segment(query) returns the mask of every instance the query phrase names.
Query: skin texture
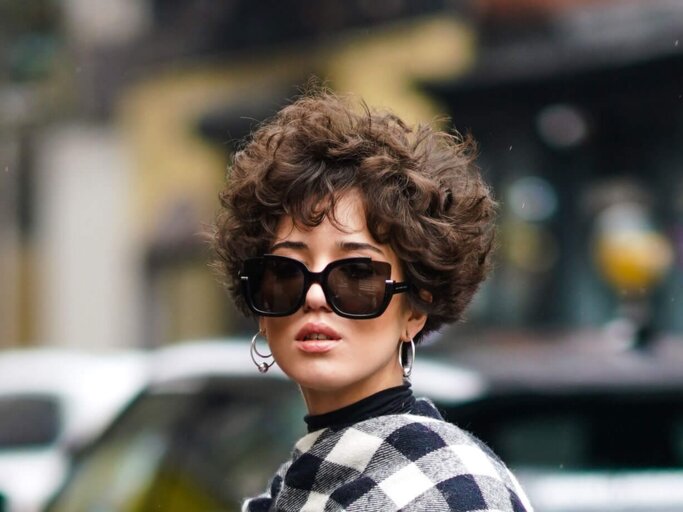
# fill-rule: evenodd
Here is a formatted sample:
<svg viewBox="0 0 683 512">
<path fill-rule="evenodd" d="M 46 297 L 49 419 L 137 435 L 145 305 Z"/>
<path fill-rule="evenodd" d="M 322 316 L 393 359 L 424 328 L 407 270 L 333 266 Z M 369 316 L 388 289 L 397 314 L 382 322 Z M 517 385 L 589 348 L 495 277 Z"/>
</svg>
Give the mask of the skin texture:
<svg viewBox="0 0 683 512">
<path fill-rule="evenodd" d="M 259 324 L 265 334 L 276 362 L 289 377 L 299 384 L 310 414 L 320 414 L 341 408 L 379 391 L 402 384 L 402 371 L 397 358 L 400 343 L 415 336 L 424 326 L 426 315 L 410 309 L 404 294 L 394 295 L 387 309 L 380 317 L 367 320 L 353 320 L 337 316 L 327 304 L 321 287 L 314 283 L 308 291 L 304 305 L 295 314 L 285 317 L 261 317 Z M 343 258 L 361 256 L 391 263 L 392 279 L 398 281 L 403 279 L 398 258 L 389 245 L 380 245 L 371 236 L 366 225 L 364 208 L 357 192 L 351 191 L 341 198 L 335 209 L 336 226 L 327 218 L 313 229 L 295 225 L 288 216 L 280 221 L 272 248 L 272 253 L 301 260 L 312 272 L 321 271 L 328 263 Z M 334 340 L 306 341 L 301 339 L 301 332 L 323 332 L 332 336 Z"/>
</svg>

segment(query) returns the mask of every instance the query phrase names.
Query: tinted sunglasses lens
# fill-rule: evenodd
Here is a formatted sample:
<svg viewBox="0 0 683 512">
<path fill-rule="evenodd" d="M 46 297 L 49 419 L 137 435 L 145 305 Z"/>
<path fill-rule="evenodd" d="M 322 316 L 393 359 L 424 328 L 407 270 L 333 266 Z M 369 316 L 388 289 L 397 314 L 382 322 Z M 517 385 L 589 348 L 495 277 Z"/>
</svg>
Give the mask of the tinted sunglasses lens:
<svg viewBox="0 0 683 512">
<path fill-rule="evenodd" d="M 291 260 L 279 259 L 263 259 L 260 275 L 255 279 L 251 288 L 253 303 L 259 310 L 270 313 L 287 313 L 296 307 L 302 296 L 304 283 L 304 275 L 300 266 Z"/>
<path fill-rule="evenodd" d="M 327 281 L 331 300 L 336 308 L 344 313 L 354 315 L 370 315 L 379 311 L 384 305 L 386 286 L 386 280 L 390 279 L 391 269 L 389 263 L 379 262 L 348 262 L 335 267 L 329 272 Z"/>
</svg>

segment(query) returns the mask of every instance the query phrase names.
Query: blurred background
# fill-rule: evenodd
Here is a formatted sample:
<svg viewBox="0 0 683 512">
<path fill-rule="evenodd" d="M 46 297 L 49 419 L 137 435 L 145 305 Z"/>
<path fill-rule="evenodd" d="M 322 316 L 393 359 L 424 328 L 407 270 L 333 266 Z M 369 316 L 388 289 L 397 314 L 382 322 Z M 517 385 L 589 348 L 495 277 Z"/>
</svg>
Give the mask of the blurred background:
<svg viewBox="0 0 683 512">
<path fill-rule="evenodd" d="M 565 373 L 576 375 L 585 364 L 566 355 L 530 356 L 567 342 L 589 356 L 666 346 L 663 358 L 671 365 L 683 348 L 683 4 L 678 0 L 358 0 L 338 1 L 156 0 L 0 0 L 0 352 L 50 348 L 126 352 L 125 375 L 139 383 L 141 349 L 159 349 L 185 340 L 251 336 L 256 329 L 236 313 L 207 264 L 212 256 L 205 237 L 218 208 L 217 198 L 232 151 L 257 123 L 271 115 L 315 75 L 336 91 L 361 96 L 371 105 L 388 107 L 410 122 L 434 119 L 444 127 L 472 133 L 481 146 L 479 163 L 500 204 L 499 241 L 494 274 L 478 293 L 464 324 L 434 337 L 434 353 L 455 353 L 453 360 L 479 367 L 509 381 L 527 378 L 509 374 L 477 351 L 488 345 L 511 365 L 521 359 L 554 377 L 558 360 L 567 361 Z M 683 389 L 680 365 L 662 371 L 654 362 L 646 380 L 658 374 Z M 683 415 L 678 415 L 673 441 L 683 462 Z M 624 367 L 615 381 L 632 379 L 634 372 Z"/>
<path fill-rule="evenodd" d="M 210 255 L 202 234 L 212 222 L 231 149 L 255 125 L 283 105 L 313 75 L 340 92 L 350 92 L 415 121 L 449 115 L 456 130 L 471 131 L 480 142 L 482 167 L 501 204 L 500 241 L 495 274 L 478 297 L 468 319 L 469 325 L 508 328 L 580 328 L 600 326 L 620 316 L 647 317 L 652 328 L 681 333 L 681 247 L 683 236 L 682 112 L 683 8 L 677 0 L 636 1 L 468 0 L 318 2 L 277 2 L 153 0 L 3 0 L 0 13 L 0 347 L 47 345 L 155 347 L 183 339 L 247 331 L 252 328 L 237 316 L 206 265 Z M 647 300 L 649 307 L 635 314 L 631 304 Z"/>
</svg>

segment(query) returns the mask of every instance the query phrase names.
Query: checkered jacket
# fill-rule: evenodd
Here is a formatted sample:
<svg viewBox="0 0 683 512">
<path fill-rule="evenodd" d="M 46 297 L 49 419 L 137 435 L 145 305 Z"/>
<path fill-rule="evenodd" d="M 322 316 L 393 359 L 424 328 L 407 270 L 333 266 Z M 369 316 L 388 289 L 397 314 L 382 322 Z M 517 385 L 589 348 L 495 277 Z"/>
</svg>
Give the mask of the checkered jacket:
<svg viewBox="0 0 683 512">
<path fill-rule="evenodd" d="M 326 428 L 310 433 L 296 443 L 291 460 L 282 465 L 271 482 L 269 491 L 262 495 L 246 500 L 242 512 L 286 511 L 291 512 L 336 511 L 363 512 L 387 511 L 531 512 L 532 508 L 515 478 L 498 458 L 482 443 L 457 427 L 444 421 L 432 403 L 425 399 L 418 399 L 412 413 L 375 417 L 340 429 Z"/>
</svg>

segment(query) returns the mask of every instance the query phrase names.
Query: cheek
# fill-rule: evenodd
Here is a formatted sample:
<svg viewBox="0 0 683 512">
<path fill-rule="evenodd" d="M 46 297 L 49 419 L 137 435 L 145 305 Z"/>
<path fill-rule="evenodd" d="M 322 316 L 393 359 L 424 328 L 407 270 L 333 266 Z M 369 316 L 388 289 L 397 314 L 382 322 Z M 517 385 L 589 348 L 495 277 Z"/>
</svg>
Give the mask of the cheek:
<svg viewBox="0 0 683 512">
<path fill-rule="evenodd" d="M 360 330 L 365 332 L 368 336 L 372 336 L 375 339 L 385 341 L 391 344 L 396 343 L 400 338 L 404 329 L 404 318 L 406 315 L 406 310 L 397 300 L 396 303 L 392 302 L 383 315 L 375 319 L 362 323 L 358 323 Z"/>
<path fill-rule="evenodd" d="M 283 336 L 287 335 L 291 321 L 287 320 L 291 317 L 262 317 L 259 323 L 261 330 L 265 332 L 269 340 L 274 342 Z"/>
</svg>

